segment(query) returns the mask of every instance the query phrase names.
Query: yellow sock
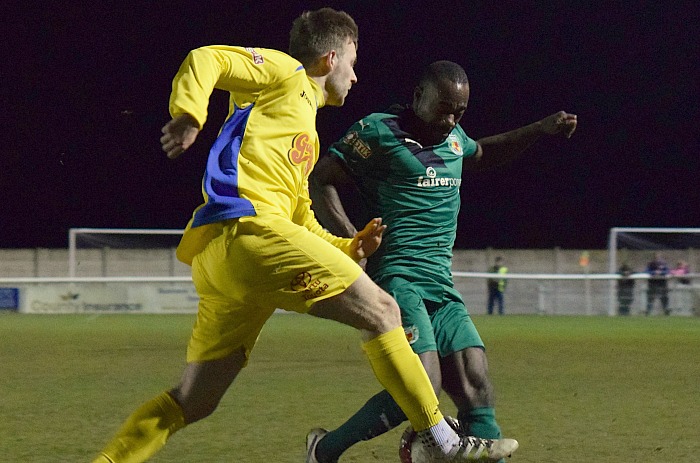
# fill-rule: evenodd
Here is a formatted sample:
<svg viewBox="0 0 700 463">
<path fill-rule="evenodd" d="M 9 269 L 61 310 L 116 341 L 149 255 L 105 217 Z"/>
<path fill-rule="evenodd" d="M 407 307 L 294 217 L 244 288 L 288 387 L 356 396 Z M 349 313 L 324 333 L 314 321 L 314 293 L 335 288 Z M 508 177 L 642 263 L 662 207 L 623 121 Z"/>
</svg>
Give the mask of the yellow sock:
<svg viewBox="0 0 700 463">
<path fill-rule="evenodd" d="M 438 400 L 428 377 L 418 357 L 412 350 L 406 338 L 402 327 L 398 327 L 363 344 L 363 348 L 369 360 L 373 370 L 380 383 L 384 386 L 404 412 L 415 430 L 420 431 L 430 428 L 442 420 L 443 416 L 438 407 Z"/>
<path fill-rule="evenodd" d="M 93 463 L 130 463 L 143 462 L 163 447 L 169 437 L 178 430 L 185 426 L 184 417 L 181 408 L 168 393 L 165 392 L 143 404 L 131 415 Z"/>
</svg>

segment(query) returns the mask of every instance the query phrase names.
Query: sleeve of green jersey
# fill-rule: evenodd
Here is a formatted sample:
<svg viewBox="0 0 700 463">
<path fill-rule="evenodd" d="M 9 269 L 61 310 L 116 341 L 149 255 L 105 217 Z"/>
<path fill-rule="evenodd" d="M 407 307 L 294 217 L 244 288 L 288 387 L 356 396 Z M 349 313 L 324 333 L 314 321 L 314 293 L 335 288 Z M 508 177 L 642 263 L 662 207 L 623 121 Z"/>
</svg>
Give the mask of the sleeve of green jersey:
<svg viewBox="0 0 700 463">
<path fill-rule="evenodd" d="M 356 176 L 364 176 L 365 174 L 375 172 L 381 161 L 382 155 L 378 141 L 378 134 L 376 122 L 362 119 L 351 126 L 342 139 L 336 142 L 329 148 L 329 152 L 337 156 L 343 161 L 350 173 Z"/>
<path fill-rule="evenodd" d="M 476 141 L 470 138 L 459 125 L 455 128 L 457 129 L 462 139 L 462 143 L 463 157 L 470 157 L 475 155 L 477 151 L 477 145 Z"/>
</svg>

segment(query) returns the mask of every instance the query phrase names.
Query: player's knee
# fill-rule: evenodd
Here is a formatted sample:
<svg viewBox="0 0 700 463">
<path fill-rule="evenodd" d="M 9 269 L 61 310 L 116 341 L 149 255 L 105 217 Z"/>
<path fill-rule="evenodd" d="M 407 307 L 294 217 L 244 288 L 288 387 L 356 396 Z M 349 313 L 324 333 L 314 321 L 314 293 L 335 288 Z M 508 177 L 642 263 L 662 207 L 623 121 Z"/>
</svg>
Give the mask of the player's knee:
<svg viewBox="0 0 700 463">
<path fill-rule="evenodd" d="M 373 308 L 373 316 L 371 320 L 374 326 L 370 328 L 381 333 L 390 331 L 401 325 L 401 318 L 399 306 L 393 298 L 387 293 L 380 290 Z"/>
<path fill-rule="evenodd" d="M 194 397 L 190 395 L 184 394 L 180 388 L 175 388 L 170 391 L 170 394 L 181 407 L 185 421 L 188 425 L 201 420 L 212 414 L 217 408 L 219 401 L 210 396 L 206 397 Z"/>
</svg>

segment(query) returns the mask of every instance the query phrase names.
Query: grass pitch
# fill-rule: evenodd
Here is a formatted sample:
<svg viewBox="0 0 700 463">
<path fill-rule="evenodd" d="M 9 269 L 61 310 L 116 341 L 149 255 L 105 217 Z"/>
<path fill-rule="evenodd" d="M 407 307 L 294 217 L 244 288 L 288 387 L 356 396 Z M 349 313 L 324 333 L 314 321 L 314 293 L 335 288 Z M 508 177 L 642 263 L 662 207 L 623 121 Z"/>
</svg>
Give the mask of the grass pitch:
<svg viewBox="0 0 700 463">
<path fill-rule="evenodd" d="M 522 443 L 512 463 L 574 462 L 700 462 L 700 318 L 641 318 L 508 316 L 498 317 L 476 316 L 475 321 L 486 344 L 497 395 L 497 416 L 506 436 L 517 438 Z M 5 314 L 0 316 L 0 462 L 89 462 L 132 410 L 143 402 L 178 382 L 193 316 L 111 315 L 29 315 Z M 275 315 L 265 328 L 249 365 L 240 375 L 214 415 L 177 433 L 152 462 L 203 462 L 298 463 L 304 461 L 304 438 L 309 427 L 335 427 L 380 389 L 359 347 L 359 335 L 353 330 L 331 322 L 298 315 Z M 345 454 L 341 462 L 398 462 L 397 445 L 403 426 L 380 438 L 359 444 Z M 455 414 L 447 398 L 442 409 Z"/>
</svg>

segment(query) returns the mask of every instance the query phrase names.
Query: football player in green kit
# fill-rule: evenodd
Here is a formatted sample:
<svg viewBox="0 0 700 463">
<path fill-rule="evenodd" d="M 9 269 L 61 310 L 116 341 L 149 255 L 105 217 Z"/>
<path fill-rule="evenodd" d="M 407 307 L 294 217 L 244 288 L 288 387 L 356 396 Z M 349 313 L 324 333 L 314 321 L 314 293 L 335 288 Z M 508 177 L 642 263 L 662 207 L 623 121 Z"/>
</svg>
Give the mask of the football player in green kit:
<svg viewBox="0 0 700 463">
<path fill-rule="evenodd" d="M 561 111 L 519 129 L 476 140 L 466 135 L 459 122 L 467 108 L 470 93 L 467 75 L 462 67 L 450 61 L 437 61 L 428 66 L 414 91 L 412 106 L 393 106 L 387 112 L 371 114 L 354 124 L 317 164 L 311 180 L 313 207 L 320 221 L 329 231 L 340 236 L 353 237 L 357 230 L 345 212 L 339 193 L 352 184 L 358 189 L 363 201 L 363 212 L 370 217 L 381 217 L 387 227 L 382 244 L 366 264 L 366 273 L 397 300 L 401 310 L 404 329 L 413 349 L 421 359 L 436 391 L 444 390 L 457 406 L 459 424 L 465 433 L 484 438 L 499 438 L 501 433 L 495 417 L 493 392 L 483 343 L 470 317 L 460 293 L 454 289 L 451 271 L 452 248 L 455 240 L 463 170 L 488 168 L 498 166 L 514 158 L 543 135 L 572 135 L 577 125 L 577 115 Z M 313 429 L 307 439 L 307 463 L 335 463 L 342 453 L 357 442 L 375 437 L 401 424 L 406 418 L 387 392 L 383 391 L 373 397 L 354 415 L 336 430 Z"/>
</svg>

